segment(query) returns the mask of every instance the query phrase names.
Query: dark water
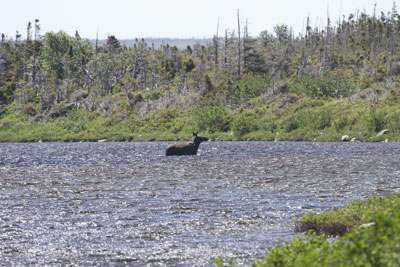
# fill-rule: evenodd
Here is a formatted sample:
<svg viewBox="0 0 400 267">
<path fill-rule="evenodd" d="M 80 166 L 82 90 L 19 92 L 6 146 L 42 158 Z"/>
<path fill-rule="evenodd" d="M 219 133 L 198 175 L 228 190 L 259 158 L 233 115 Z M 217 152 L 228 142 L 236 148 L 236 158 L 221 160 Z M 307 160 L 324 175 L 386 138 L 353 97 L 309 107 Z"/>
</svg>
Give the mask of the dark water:
<svg viewBox="0 0 400 267">
<path fill-rule="evenodd" d="M 201 145 L 198 156 L 174 157 L 163 157 L 165 142 L 146 143 L 54 143 L 0 144 L 0 264 L 13 266 L 20 265 L 102 265 L 163 266 L 212 266 L 215 257 L 232 258 L 241 265 L 251 263 L 264 257 L 267 248 L 275 244 L 280 240 L 285 241 L 295 237 L 294 221 L 309 211 L 319 212 L 352 200 L 361 199 L 375 194 L 382 195 L 400 192 L 400 143 L 372 143 L 210 142 Z"/>
</svg>

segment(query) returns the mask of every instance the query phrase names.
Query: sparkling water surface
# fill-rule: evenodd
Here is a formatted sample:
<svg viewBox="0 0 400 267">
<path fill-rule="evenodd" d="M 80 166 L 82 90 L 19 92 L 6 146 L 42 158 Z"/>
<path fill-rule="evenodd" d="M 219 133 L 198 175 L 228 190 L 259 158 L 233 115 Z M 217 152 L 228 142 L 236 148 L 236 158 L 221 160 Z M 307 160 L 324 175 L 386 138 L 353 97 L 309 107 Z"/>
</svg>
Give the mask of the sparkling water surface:
<svg viewBox="0 0 400 267">
<path fill-rule="evenodd" d="M 165 157 L 163 152 L 168 142 L 154 142 L 134 143 L 0 143 L 0 266 L 28 266 L 103 265 L 122 266 L 212 266 L 216 257 L 231 258 L 240 265 L 248 265 L 264 258 L 267 250 L 279 241 L 286 241 L 298 236 L 294 229 L 294 221 L 310 211 L 318 212 L 371 196 L 392 194 L 400 192 L 400 143 L 322 143 L 300 142 L 202 142 L 197 156 Z"/>
</svg>

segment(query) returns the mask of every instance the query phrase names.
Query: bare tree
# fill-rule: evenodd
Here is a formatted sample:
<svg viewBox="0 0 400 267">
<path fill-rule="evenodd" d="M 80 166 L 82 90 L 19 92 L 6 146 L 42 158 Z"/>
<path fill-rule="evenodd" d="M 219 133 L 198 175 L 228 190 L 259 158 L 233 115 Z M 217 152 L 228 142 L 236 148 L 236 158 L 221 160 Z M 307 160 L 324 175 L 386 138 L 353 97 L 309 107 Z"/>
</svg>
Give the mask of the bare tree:
<svg viewBox="0 0 400 267">
<path fill-rule="evenodd" d="M 240 23 L 239 8 L 237 11 L 238 30 L 238 57 L 237 74 L 239 78 L 241 75 L 241 66 L 240 68 L 241 62 L 241 32 Z"/>
</svg>

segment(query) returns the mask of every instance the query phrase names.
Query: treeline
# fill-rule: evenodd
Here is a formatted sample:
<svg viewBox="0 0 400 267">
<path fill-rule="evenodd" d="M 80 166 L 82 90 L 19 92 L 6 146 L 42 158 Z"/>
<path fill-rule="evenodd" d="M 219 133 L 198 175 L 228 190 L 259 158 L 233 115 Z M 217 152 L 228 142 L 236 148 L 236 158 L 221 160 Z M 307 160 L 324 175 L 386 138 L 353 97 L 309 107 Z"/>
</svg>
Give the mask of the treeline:
<svg viewBox="0 0 400 267">
<path fill-rule="evenodd" d="M 247 26 L 238 24 L 238 30 L 226 30 L 222 33 L 217 33 L 209 44 L 194 44 L 182 49 L 166 44 L 157 47 L 143 40 L 136 40 L 132 46 L 124 45 L 112 34 L 103 45 L 96 41 L 92 46 L 89 40 L 81 38 L 78 32 L 72 37 L 62 31 L 41 34 L 39 20 L 27 25 L 26 39 L 22 40 L 18 32 L 13 40 L 2 37 L 0 47 L 0 104 L 2 109 L 11 105 L 15 111 L 31 116 L 37 121 L 51 119 L 67 114 L 71 108 L 98 112 L 107 117 L 117 113 L 122 118 L 132 115 L 141 116 L 158 110 L 170 108 L 193 111 L 194 115 L 205 106 L 220 106 L 233 110 L 239 107 L 248 107 L 254 99 L 260 98 L 264 101 L 274 95 L 280 95 L 290 103 L 302 96 L 321 99 L 349 97 L 370 88 L 379 93 L 392 91 L 394 95 L 398 84 L 397 77 L 400 73 L 400 20 L 395 8 L 390 12 L 370 15 L 364 13 L 351 14 L 333 25 L 329 18 L 325 28 L 312 27 L 308 18 L 304 34 L 296 36 L 287 25 L 276 25 L 273 32 L 264 31 L 257 37 L 249 36 Z"/>
<path fill-rule="evenodd" d="M 207 45 L 212 42 L 212 38 L 145 38 L 146 43 L 151 44 L 151 47 L 157 48 L 157 49 L 167 44 L 170 46 L 176 46 L 179 50 L 186 49 L 187 45 L 193 46 L 191 45 L 196 44 Z M 139 42 L 138 41 L 138 37 L 134 39 L 119 39 L 120 42 L 122 46 L 133 47 L 135 43 Z M 104 45 L 107 43 L 107 39 L 89 39 L 89 42 L 93 45 L 91 46 L 95 46 L 97 41 L 98 46 L 99 45 Z"/>
</svg>

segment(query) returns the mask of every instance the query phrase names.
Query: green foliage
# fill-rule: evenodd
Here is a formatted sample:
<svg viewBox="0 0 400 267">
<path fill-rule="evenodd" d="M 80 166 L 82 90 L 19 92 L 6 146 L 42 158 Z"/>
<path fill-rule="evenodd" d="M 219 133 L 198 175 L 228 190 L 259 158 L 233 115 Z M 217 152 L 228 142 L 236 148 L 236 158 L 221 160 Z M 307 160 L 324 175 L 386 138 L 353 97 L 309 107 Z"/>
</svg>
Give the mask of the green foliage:
<svg viewBox="0 0 400 267">
<path fill-rule="evenodd" d="M 288 26 L 284 24 L 282 24 L 274 26 L 274 31 L 279 42 L 287 41 L 289 37 L 289 30 Z"/>
<path fill-rule="evenodd" d="M 228 265 L 224 265 L 224 262 L 222 258 L 216 258 L 214 262 L 217 267 L 223 267 L 227 266 L 228 267 L 233 267 L 238 266 L 232 261 L 234 260 L 230 259 L 228 261 Z"/>
<path fill-rule="evenodd" d="M 91 55 L 92 50 L 89 42 L 80 39 L 80 38 L 77 34 L 76 38 L 71 37 L 66 33 L 60 30 L 58 33 L 48 32 L 42 37 L 44 45 L 41 49 L 40 64 L 49 76 L 54 75 L 57 79 L 61 79 L 65 78 L 65 74 L 70 68 L 76 72 L 79 64 L 84 64 Z"/>
<path fill-rule="evenodd" d="M 317 130 L 321 130 L 327 128 L 328 128 L 331 126 L 332 116 L 331 111 L 327 109 L 323 109 L 319 111 L 314 113 L 313 112 L 312 120 L 313 118 L 312 127 L 313 129 Z"/>
<path fill-rule="evenodd" d="M 107 94 L 109 95 L 114 93 L 118 93 L 120 90 L 116 90 L 121 83 L 124 76 L 127 70 L 129 63 L 130 51 L 123 50 L 119 53 L 102 53 L 95 56 L 88 63 L 88 67 L 92 70 L 91 77 L 96 90 L 99 95 L 103 96 Z"/>
<path fill-rule="evenodd" d="M 299 128 L 315 130 L 320 130 L 331 127 L 332 118 L 331 111 L 327 109 L 320 110 L 302 110 L 292 115 L 283 123 L 283 127 L 287 133 L 295 130 Z"/>
<path fill-rule="evenodd" d="M 264 46 L 268 46 L 270 44 L 274 41 L 274 37 L 273 34 L 269 33 L 268 30 L 263 30 L 265 31 L 261 31 L 259 35 L 259 38 L 262 42 Z"/>
<path fill-rule="evenodd" d="M 0 88 L 0 103 L 5 104 L 10 104 L 13 100 L 14 95 L 16 88 L 16 84 L 13 82 L 7 82 L 5 85 L 5 87 Z"/>
<path fill-rule="evenodd" d="M 74 110 L 70 112 L 69 112 L 67 116 L 63 117 L 61 117 L 56 121 L 60 128 L 67 130 L 70 132 L 77 133 L 86 130 L 88 126 L 86 125 L 88 124 L 86 116 L 89 114 L 83 110 L 79 111 Z"/>
<path fill-rule="evenodd" d="M 158 90 L 153 90 L 150 94 L 150 99 L 155 100 L 157 100 L 163 97 L 164 95 L 164 93 Z"/>
<path fill-rule="evenodd" d="M 202 131 L 206 131 L 210 133 L 213 133 L 218 131 L 221 132 L 227 131 L 226 118 L 226 108 L 222 105 L 215 106 L 196 106 L 192 108 L 191 112 L 194 131 L 198 132 Z"/>
<path fill-rule="evenodd" d="M 373 106 L 372 105 L 368 113 L 367 119 L 366 121 L 368 130 L 374 132 L 378 132 L 382 130 L 385 126 L 386 125 L 385 114 L 386 116 L 385 112 L 381 111 L 377 111 L 375 107 Z"/>
<path fill-rule="evenodd" d="M 73 45 L 73 38 L 68 36 L 65 32 L 61 31 L 57 33 L 49 32 L 43 36 L 43 40 L 45 44 L 42 50 L 42 56 L 41 56 L 43 68 L 50 74 L 55 72 L 56 77 L 60 79 L 64 78 L 64 68 L 62 60 L 64 56 L 68 53 Z"/>
<path fill-rule="evenodd" d="M 109 51 L 114 51 L 121 48 L 121 45 L 118 39 L 113 35 L 109 35 L 107 39 L 107 46 Z"/>
<path fill-rule="evenodd" d="M 399 133 L 400 131 L 400 111 L 397 110 L 387 116 L 387 120 L 389 124 L 389 131 L 392 133 Z"/>
<path fill-rule="evenodd" d="M 397 208 L 400 204 L 400 195 L 394 195 L 386 198 L 378 197 L 369 198 L 365 201 L 353 201 L 341 208 L 334 208 L 333 211 L 327 211 L 320 214 L 312 213 L 314 212 L 309 213 L 300 219 L 296 224 L 297 229 L 302 232 L 306 232 L 312 230 L 317 233 L 324 233 L 328 235 L 342 235 L 350 229 L 367 222 L 371 216 L 382 210 L 384 210 L 395 205 Z"/>
<path fill-rule="evenodd" d="M 290 266 L 330 266 L 329 263 L 330 259 L 326 258 L 331 250 L 331 246 L 330 244 L 323 235 L 319 236 L 311 234 L 304 238 L 300 238 L 296 239 L 291 242 L 273 247 L 269 252 L 265 262 L 260 262 L 254 265 L 256 267 L 264 267 L 273 266 L 277 267 Z"/>
<path fill-rule="evenodd" d="M 313 98 L 328 97 L 347 97 L 351 92 L 353 87 L 353 83 L 349 78 L 344 75 L 331 72 L 326 72 L 325 74 L 319 75 L 310 74 L 295 78 L 290 85 L 291 90 L 298 93 L 304 93 L 309 96 Z"/>
<path fill-rule="evenodd" d="M 235 136 L 239 138 L 253 131 L 257 130 L 257 125 L 255 120 L 251 117 L 245 114 L 238 114 L 233 120 L 231 128 Z"/>
<path fill-rule="evenodd" d="M 271 78 L 265 75 L 254 75 L 252 72 L 245 74 L 239 82 L 238 85 L 240 89 L 240 94 L 244 97 L 249 98 L 253 98 L 258 96 L 266 92 L 271 83 Z"/>
<path fill-rule="evenodd" d="M 184 66 L 183 67 L 184 71 L 187 73 L 191 72 L 195 67 L 195 65 L 192 59 L 188 57 L 186 57 L 183 63 Z"/>
<path fill-rule="evenodd" d="M 32 116 L 36 114 L 36 109 L 33 104 L 29 104 L 31 103 L 27 104 L 26 104 L 23 111 L 25 115 L 27 115 Z"/>
<path fill-rule="evenodd" d="M 400 196 L 398 194 L 383 198 L 375 197 L 363 202 L 358 201 L 350 203 L 342 209 L 335 209 L 337 220 L 343 215 L 347 218 L 351 218 L 355 223 L 348 227 L 354 227 L 351 231 L 334 241 L 328 241 L 325 235 L 318 235 L 311 233 L 287 243 L 274 246 L 268 253 L 264 261 L 254 264 L 255 267 L 263 267 L 272 266 L 276 267 L 293 266 L 382 266 L 399 266 L 400 262 Z M 307 221 L 319 215 L 311 214 L 313 215 L 307 215 L 301 219 Z M 327 217 L 333 218 L 333 216 L 327 215 L 320 214 L 320 221 Z M 365 222 L 370 223 L 364 227 L 356 227 Z M 218 261 L 219 266 L 223 266 L 222 260 Z"/>
<path fill-rule="evenodd" d="M 286 24 L 276 25 L 272 32 L 262 31 L 257 39 L 246 35 L 238 55 L 238 36 L 233 33 L 225 41 L 221 38 L 207 44 L 191 44 L 182 50 L 170 45 L 150 46 L 143 40 L 134 42 L 133 46 L 123 46 L 114 35 L 109 35 L 105 44 L 97 44 L 95 49 L 77 33 L 72 37 L 61 31 L 36 35 L 38 40 L 3 41 L 0 45 L 0 107 L 11 105 L 17 114 L 31 118 L 32 122 L 13 130 L 18 131 L 24 127 L 25 133 L 20 135 L 22 140 L 46 139 L 58 140 L 83 138 L 92 140 L 100 136 L 114 139 L 141 140 L 171 138 L 185 138 L 194 128 L 226 140 L 247 138 L 270 140 L 273 132 L 281 140 L 301 140 L 332 141 L 339 140 L 343 133 L 363 141 L 377 141 L 376 132 L 386 127 L 391 131 L 385 136 L 391 140 L 400 140 L 399 103 L 400 29 L 399 16 L 394 15 L 377 17 L 362 13 L 356 19 L 352 16 L 345 18 L 335 27 L 328 25 L 326 30 L 314 29 L 308 24 L 304 36 L 294 36 Z M 85 110 L 89 114 L 101 113 L 107 117 L 95 116 L 82 127 L 62 127 L 55 123 L 71 111 L 63 108 L 72 106 Z M 4 140 L 9 140 L 7 131 L 14 126 L 12 115 L 3 113 L 6 135 Z M 40 131 L 35 128 L 44 126 L 47 130 Z M 376 109 L 365 112 L 372 104 Z M 133 126 L 127 126 L 125 121 L 132 122 Z M 49 135 L 48 130 L 59 131 Z"/>
<path fill-rule="evenodd" d="M 337 119 L 333 122 L 335 130 L 337 131 L 335 132 L 340 132 L 342 130 L 349 124 L 349 120 L 347 116 L 341 116 L 341 117 Z"/>
</svg>

